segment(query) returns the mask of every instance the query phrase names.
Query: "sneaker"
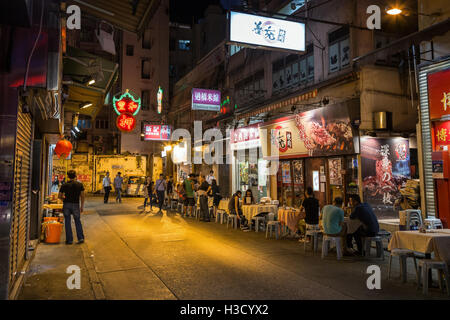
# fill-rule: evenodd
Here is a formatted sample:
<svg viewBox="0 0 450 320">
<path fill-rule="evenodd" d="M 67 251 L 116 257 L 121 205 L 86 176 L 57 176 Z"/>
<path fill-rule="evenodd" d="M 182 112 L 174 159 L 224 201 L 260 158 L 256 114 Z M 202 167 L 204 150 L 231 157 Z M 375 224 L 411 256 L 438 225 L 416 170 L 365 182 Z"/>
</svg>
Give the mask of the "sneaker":
<svg viewBox="0 0 450 320">
<path fill-rule="evenodd" d="M 70 245 L 74 243 L 72 242 L 66 241 L 65 243 L 66 245 Z"/>
<path fill-rule="evenodd" d="M 84 243 L 84 239 L 82 239 L 78 241 L 77 244 L 81 244 Z"/>
</svg>

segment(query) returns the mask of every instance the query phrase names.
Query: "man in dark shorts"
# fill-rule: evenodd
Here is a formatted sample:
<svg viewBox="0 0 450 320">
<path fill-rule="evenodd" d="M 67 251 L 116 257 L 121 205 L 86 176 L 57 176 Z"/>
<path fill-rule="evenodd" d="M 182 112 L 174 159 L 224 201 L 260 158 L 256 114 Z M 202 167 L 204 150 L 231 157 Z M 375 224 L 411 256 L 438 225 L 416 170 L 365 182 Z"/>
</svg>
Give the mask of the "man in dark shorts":
<svg viewBox="0 0 450 320">
<path fill-rule="evenodd" d="M 192 216 L 192 214 L 193 208 L 195 204 L 194 195 L 194 183 L 192 180 L 192 176 L 194 175 L 190 175 L 184 182 L 183 185 L 186 197 L 184 203 L 184 215 L 187 216 Z M 188 208 L 189 210 L 189 215 L 188 212 Z"/>
<path fill-rule="evenodd" d="M 80 218 L 80 214 L 84 211 L 84 207 L 85 197 L 84 188 L 83 184 L 75 180 L 76 178 L 76 173 L 74 170 L 70 170 L 67 174 L 69 179 L 69 181 L 61 186 L 58 197 L 63 201 L 63 211 L 65 223 L 66 240 L 66 244 L 73 244 L 73 237 L 71 225 L 71 216 L 73 216 L 75 222 L 78 244 L 84 243 L 84 237 L 83 230 Z M 81 205 L 79 204 L 81 199 Z"/>
</svg>

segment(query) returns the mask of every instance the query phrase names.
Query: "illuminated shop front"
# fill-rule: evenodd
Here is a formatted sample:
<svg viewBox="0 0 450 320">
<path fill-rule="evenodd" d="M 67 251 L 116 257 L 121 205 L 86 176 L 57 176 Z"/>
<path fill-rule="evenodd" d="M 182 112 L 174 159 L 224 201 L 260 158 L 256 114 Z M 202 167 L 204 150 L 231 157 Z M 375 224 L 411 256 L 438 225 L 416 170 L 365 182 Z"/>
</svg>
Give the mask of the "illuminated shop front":
<svg viewBox="0 0 450 320">
<path fill-rule="evenodd" d="M 258 124 L 254 124 L 246 127 L 243 127 L 233 130 L 230 135 L 230 146 L 233 154 L 232 159 L 232 174 L 233 192 L 240 190 L 244 193 L 248 188 L 252 191 L 255 201 L 259 201 L 262 197 L 268 196 L 269 177 L 267 173 L 267 169 L 268 161 L 263 159 L 261 149 L 261 142 L 259 134 Z"/>
<path fill-rule="evenodd" d="M 357 152 L 359 147 L 358 136 L 352 126 L 348 108 L 345 104 L 321 108 L 273 120 L 260 125 L 260 130 L 267 130 L 267 141 L 262 140 L 262 148 L 265 159 L 272 159 L 271 149 L 273 145 L 278 147 L 279 159 L 279 168 L 276 179 L 277 187 L 277 197 L 282 205 L 298 207 L 302 202 L 306 188 L 311 187 L 321 206 L 330 203 L 336 197 L 343 197 L 346 201 L 349 194 L 359 194 Z"/>
</svg>

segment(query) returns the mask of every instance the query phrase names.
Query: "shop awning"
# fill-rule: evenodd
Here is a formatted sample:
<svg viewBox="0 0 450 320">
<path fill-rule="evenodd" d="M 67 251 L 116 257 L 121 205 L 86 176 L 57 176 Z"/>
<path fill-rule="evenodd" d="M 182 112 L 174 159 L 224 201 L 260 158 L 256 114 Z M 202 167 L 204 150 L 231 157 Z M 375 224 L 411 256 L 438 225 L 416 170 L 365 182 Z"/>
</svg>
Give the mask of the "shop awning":
<svg viewBox="0 0 450 320">
<path fill-rule="evenodd" d="M 418 45 L 424 41 L 431 41 L 434 37 L 442 35 L 446 33 L 450 30 L 450 18 L 442 21 L 420 31 L 416 32 L 392 42 L 386 46 L 370 52 L 364 55 L 354 58 L 352 62 L 359 62 L 372 63 L 379 58 L 384 58 L 387 56 L 392 55 L 400 51 L 407 50 L 413 45 Z"/>
<path fill-rule="evenodd" d="M 141 35 L 145 26 L 155 12 L 162 0 L 73 0 L 68 3 L 78 5 L 82 11 L 102 19 L 121 29 L 129 31 Z"/>
<path fill-rule="evenodd" d="M 69 90 L 68 94 L 68 98 L 64 105 L 66 109 L 90 116 L 94 119 L 105 103 L 105 97 L 113 84 L 117 74 L 118 64 L 72 47 L 68 47 L 67 54 L 64 58 L 63 67 L 64 80 L 63 83 L 68 86 Z M 84 103 L 92 103 L 92 105 L 86 108 L 80 109 L 80 105 Z M 93 85 L 87 85 L 87 80 L 92 78 L 96 80 Z"/>
</svg>

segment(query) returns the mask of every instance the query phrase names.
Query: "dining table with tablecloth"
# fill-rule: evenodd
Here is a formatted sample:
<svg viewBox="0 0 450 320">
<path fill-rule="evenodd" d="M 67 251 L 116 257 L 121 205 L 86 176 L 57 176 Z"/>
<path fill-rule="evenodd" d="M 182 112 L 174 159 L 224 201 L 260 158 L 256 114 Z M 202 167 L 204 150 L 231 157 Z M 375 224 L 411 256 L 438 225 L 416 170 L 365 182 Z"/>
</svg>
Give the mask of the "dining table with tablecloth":
<svg viewBox="0 0 450 320">
<path fill-rule="evenodd" d="M 298 224 L 300 220 L 304 218 L 304 214 L 301 213 L 300 209 L 289 208 L 285 208 L 281 207 L 278 210 L 278 222 L 279 220 L 282 226 L 287 226 L 292 232 L 296 232 L 298 229 Z"/>
<path fill-rule="evenodd" d="M 358 219 L 350 219 L 349 217 L 345 217 L 344 220 L 344 222 L 347 226 L 347 234 L 351 234 L 355 233 L 362 224 L 360 220 Z"/>
<path fill-rule="evenodd" d="M 272 213 L 275 215 L 277 212 L 278 205 L 266 204 L 254 204 L 252 205 L 244 205 L 242 206 L 242 210 L 243 214 L 248 221 L 251 221 L 252 218 L 261 213 Z"/>
<path fill-rule="evenodd" d="M 396 231 L 389 242 L 388 250 L 399 249 L 408 249 L 417 252 L 427 254 L 434 253 L 436 260 L 444 261 L 450 266 L 450 229 L 429 229 L 424 233 L 417 230 L 409 231 Z"/>
</svg>

